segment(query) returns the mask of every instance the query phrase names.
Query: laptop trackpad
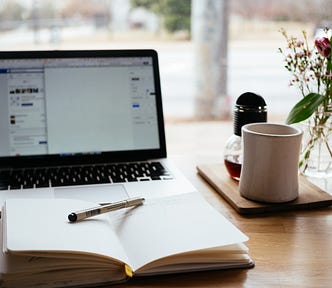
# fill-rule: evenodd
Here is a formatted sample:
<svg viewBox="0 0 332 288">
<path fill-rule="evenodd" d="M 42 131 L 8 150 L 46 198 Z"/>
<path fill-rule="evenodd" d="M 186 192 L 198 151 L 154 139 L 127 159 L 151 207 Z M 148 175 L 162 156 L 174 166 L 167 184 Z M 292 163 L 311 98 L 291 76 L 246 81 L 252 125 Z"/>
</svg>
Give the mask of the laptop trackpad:
<svg viewBox="0 0 332 288">
<path fill-rule="evenodd" d="M 102 203 L 108 203 L 116 201 L 120 201 L 128 198 L 128 195 L 123 185 L 120 184 L 116 185 L 102 185 L 94 186 L 68 187 L 60 187 L 54 188 L 54 192 L 55 198 L 78 199 L 84 200 L 101 204 Z"/>
</svg>

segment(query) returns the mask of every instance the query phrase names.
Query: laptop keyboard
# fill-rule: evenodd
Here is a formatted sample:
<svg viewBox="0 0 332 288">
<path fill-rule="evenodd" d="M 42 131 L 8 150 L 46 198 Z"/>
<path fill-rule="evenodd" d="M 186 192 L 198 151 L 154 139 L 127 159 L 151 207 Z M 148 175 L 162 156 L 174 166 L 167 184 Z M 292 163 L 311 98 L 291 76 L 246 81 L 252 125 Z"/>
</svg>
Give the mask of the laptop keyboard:
<svg viewBox="0 0 332 288">
<path fill-rule="evenodd" d="M 161 163 L 156 161 L 157 162 L 119 163 L 115 164 L 72 166 L 45 168 L 21 169 L 16 169 L 0 171 L 0 190 L 15 189 L 21 189 L 48 187 L 50 187 L 96 184 L 105 183 L 115 183 L 141 181 L 167 180 L 172 179 L 172 175 L 165 169 Z"/>
</svg>

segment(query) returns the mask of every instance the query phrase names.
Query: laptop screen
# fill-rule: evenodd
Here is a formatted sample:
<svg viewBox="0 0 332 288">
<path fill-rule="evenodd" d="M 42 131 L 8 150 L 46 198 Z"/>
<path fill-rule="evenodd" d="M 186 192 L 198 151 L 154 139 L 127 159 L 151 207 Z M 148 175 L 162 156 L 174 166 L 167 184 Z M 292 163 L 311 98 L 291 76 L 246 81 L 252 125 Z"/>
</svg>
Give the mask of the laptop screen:
<svg viewBox="0 0 332 288">
<path fill-rule="evenodd" d="M 0 53 L 0 158 L 21 158 L 26 156 L 30 159 L 46 156 L 76 159 L 112 156 L 119 160 L 124 156 L 135 153 L 150 154 L 146 151 L 161 151 L 165 149 L 157 55 L 153 50 L 140 50 L 98 51 L 78 51 L 4 52 Z"/>
</svg>

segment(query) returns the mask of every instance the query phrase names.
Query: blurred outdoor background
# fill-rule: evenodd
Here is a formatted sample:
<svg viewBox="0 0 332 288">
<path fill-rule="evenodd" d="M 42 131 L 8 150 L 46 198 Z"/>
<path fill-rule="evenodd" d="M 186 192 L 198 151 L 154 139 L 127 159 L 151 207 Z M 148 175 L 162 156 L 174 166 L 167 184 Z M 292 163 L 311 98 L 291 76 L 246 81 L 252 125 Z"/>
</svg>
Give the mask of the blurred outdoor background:
<svg viewBox="0 0 332 288">
<path fill-rule="evenodd" d="M 239 95 L 247 91 L 256 92 L 265 98 L 268 108 L 269 117 L 285 118 L 290 109 L 301 97 L 297 89 L 288 85 L 290 78 L 289 72 L 284 68 L 283 57 L 278 51 L 279 47 L 285 47 L 286 43 L 279 30 L 284 27 L 289 34 L 300 36 L 304 29 L 308 34 L 309 40 L 313 42 L 314 36 L 318 29 L 331 25 L 324 20 L 332 19 L 332 0 L 150 0 L 0 0 L 0 50 L 86 49 L 125 49 L 148 48 L 157 50 L 159 54 L 164 110 L 166 121 L 196 119 L 231 119 L 234 102 Z"/>
</svg>

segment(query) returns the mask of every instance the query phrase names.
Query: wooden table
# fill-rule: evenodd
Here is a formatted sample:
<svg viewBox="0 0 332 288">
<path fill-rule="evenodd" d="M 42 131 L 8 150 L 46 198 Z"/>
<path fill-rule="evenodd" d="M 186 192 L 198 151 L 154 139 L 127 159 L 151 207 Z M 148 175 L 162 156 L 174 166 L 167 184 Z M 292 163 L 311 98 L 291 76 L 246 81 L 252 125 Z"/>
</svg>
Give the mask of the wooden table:
<svg viewBox="0 0 332 288">
<path fill-rule="evenodd" d="M 167 123 L 166 128 L 166 134 L 169 156 L 210 203 L 240 229 L 251 239 L 246 243 L 250 250 L 250 254 L 255 261 L 256 265 L 253 269 L 202 272 L 186 274 L 134 279 L 125 284 L 111 287 L 256 287 L 332 287 L 332 207 L 317 210 L 286 212 L 268 215 L 241 216 L 196 173 L 196 165 L 222 162 L 223 150 L 226 140 L 232 133 L 232 124 L 228 122 L 216 122 L 207 122 Z M 330 183 L 319 183 L 326 186 L 332 194 Z"/>
</svg>

